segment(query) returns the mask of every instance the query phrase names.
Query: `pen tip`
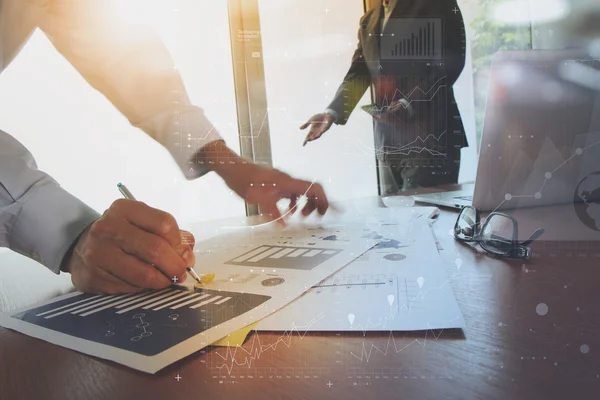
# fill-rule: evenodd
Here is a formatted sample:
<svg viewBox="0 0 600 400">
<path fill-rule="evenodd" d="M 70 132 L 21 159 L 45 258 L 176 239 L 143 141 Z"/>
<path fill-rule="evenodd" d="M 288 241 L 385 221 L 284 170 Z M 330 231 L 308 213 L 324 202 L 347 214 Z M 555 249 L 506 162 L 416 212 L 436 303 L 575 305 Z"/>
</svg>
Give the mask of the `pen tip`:
<svg viewBox="0 0 600 400">
<path fill-rule="evenodd" d="M 118 187 L 120 188 L 122 185 L 122 183 L 118 183 L 117 186 Z"/>
</svg>

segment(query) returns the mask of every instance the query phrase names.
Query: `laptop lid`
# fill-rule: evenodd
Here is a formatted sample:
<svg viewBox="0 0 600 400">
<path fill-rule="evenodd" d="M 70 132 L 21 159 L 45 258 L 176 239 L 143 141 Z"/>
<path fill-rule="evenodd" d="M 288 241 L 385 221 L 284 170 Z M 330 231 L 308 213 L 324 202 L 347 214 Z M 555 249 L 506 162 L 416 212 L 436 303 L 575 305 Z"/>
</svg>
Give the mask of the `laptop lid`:
<svg viewBox="0 0 600 400">
<path fill-rule="evenodd" d="M 581 198 L 577 194 L 578 185 L 589 175 L 600 169 L 600 93 L 573 78 L 573 71 L 583 68 L 587 71 L 600 74 L 600 61 L 594 59 L 582 50 L 530 50 L 526 51 L 502 51 L 497 53 L 492 60 L 488 101 L 486 109 L 473 204 L 483 210 L 497 210 L 570 203 Z"/>
</svg>

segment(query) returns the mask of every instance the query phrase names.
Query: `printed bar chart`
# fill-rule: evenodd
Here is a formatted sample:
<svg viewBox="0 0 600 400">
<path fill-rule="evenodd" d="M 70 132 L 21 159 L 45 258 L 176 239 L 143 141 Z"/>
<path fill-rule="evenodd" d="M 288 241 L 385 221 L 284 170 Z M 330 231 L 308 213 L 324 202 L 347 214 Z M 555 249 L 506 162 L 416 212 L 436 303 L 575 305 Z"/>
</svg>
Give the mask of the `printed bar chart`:
<svg viewBox="0 0 600 400">
<path fill-rule="evenodd" d="M 436 60 L 441 59 L 443 55 L 442 48 L 442 22 L 441 18 L 394 18 L 389 20 L 386 28 L 386 32 L 381 39 L 381 60 Z"/>
<path fill-rule="evenodd" d="M 237 317 L 259 306 L 270 298 L 269 296 L 202 289 L 194 292 L 173 287 L 167 289 L 148 291 L 136 294 L 112 295 L 108 296 L 85 294 L 81 293 L 60 301 L 35 308 L 13 316 L 24 321 L 78 338 L 109 345 L 144 355 L 155 355 L 212 327 Z"/>
<path fill-rule="evenodd" d="M 271 246 L 264 245 L 252 250 L 225 263 L 231 265 L 236 265 L 260 268 L 311 270 L 341 252 L 341 250 L 321 249 L 309 247 Z"/>
</svg>

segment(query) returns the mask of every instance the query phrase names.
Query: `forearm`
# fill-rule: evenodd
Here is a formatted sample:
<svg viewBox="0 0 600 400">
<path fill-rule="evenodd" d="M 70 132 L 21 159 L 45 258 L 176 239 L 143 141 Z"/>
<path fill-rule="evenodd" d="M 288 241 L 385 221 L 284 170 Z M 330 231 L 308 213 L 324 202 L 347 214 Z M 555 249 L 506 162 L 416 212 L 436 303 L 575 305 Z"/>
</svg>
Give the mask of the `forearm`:
<svg viewBox="0 0 600 400">
<path fill-rule="evenodd" d="M 0 227 L 0 236 L 3 236 L 2 244 L 11 249 L 41 263 L 57 274 L 62 261 L 69 248 L 83 230 L 99 217 L 99 214 L 63 189 L 50 176 L 38 170 L 32 155 L 17 140 L 0 131 L 0 221 L 6 221 Z"/>
<path fill-rule="evenodd" d="M 211 171 L 213 171 L 221 177 L 229 187 L 243 198 L 248 187 L 241 181 L 248 176 L 252 170 L 262 169 L 262 167 L 238 155 L 226 145 L 224 141 L 220 140 L 216 140 L 206 145 L 197 153 L 196 162 Z"/>
<path fill-rule="evenodd" d="M 371 84 L 370 76 L 347 76 L 337 91 L 333 101 L 328 105 L 327 110 L 333 111 L 332 115 L 336 118 L 335 123 L 341 125 L 347 124 L 346 123 L 362 97 Z"/>
<path fill-rule="evenodd" d="M 237 154 L 226 145 L 224 141 L 220 140 L 215 140 L 202 147 L 197 154 L 196 158 L 196 162 L 204 166 L 209 170 L 216 172 L 219 176 L 230 174 L 234 172 L 238 169 L 240 164 L 246 164 L 250 162 Z"/>
<path fill-rule="evenodd" d="M 344 125 L 347 121 L 360 100 L 372 83 L 372 78 L 364 57 L 361 36 L 361 32 L 359 29 L 358 38 L 358 45 L 353 55 L 350 67 L 342 83 L 339 87 L 331 103 L 328 105 L 327 110 L 334 111 L 331 113 L 335 118 L 335 124 Z M 364 20 L 364 16 L 359 23 L 362 27 Z"/>
<path fill-rule="evenodd" d="M 192 104 L 183 82 L 167 49 L 153 29 L 140 25 L 126 24 L 119 18 L 112 2 L 92 0 L 55 0 L 49 3 L 40 19 L 39 26 L 47 35 L 54 45 L 89 83 L 106 97 L 129 121 L 132 125 L 141 129 L 168 150 L 187 179 L 196 179 L 209 171 L 194 159 L 198 150 L 213 141 L 221 139 L 216 129 L 205 115 L 203 109 Z"/>
</svg>

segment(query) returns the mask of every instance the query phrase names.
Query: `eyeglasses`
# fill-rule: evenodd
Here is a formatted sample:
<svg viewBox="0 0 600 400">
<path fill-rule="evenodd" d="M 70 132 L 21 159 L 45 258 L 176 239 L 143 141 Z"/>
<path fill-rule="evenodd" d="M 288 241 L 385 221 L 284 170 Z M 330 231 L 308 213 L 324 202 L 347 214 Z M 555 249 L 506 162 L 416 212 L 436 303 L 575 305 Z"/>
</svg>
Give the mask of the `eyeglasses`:
<svg viewBox="0 0 600 400">
<path fill-rule="evenodd" d="M 504 257 L 522 259 L 526 260 L 530 258 L 531 251 L 527 246 L 537 239 L 544 233 L 544 229 L 538 229 L 534 231 L 530 238 L 523 242 L 518 242 L 518 224 L 515 218 L 506 214 L 497 212 L 491 212 L 481 226 L 480 212 L 476 208 L 469 206 L 465 206 L 461 211 L 454 227 L 454 237 L 458 240 L 469 243 L 477 243 L 487 252 L 497 257 Z"/>
</svg>

